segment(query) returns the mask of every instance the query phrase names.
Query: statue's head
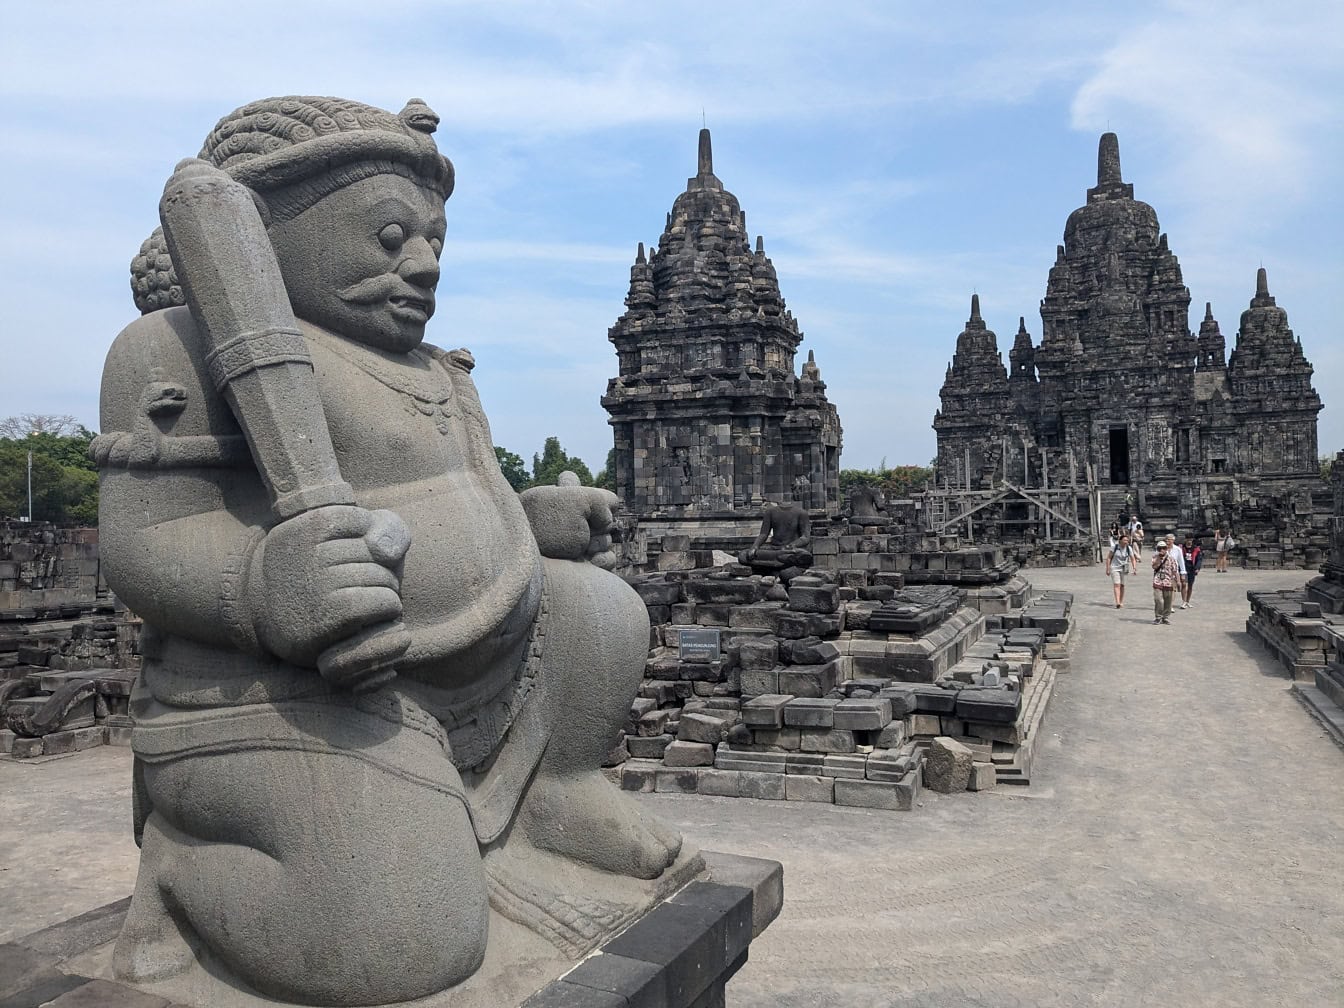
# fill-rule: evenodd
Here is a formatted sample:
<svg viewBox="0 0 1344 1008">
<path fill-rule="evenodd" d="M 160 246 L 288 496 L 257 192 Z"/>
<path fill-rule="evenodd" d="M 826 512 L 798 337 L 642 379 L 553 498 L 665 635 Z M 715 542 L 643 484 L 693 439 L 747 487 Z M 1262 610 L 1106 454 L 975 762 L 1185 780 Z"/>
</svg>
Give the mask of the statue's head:
<svg viewBox="0 0 1344 1008">
<path fill-rule="evenodd" d="M 443 209 L 455 181 L 452 163 L 440 155 L 432 138 L 439 116 L 415 98 L 397 115 L 358 103 L 332 98 L 286 97 L 253 102 L 224 117 L 209 135 L 199 155 L 252 190 L 268 230 L 296 315 L 308 321 L 385 350 L 404 352 L 420 344 L 433 309 L 445 224 Z M 158 231 L 131 266 L 137 303 L 144 312 L 183 302 L 167 257 L 151 245 L 164 243 Z"/>
</svg>

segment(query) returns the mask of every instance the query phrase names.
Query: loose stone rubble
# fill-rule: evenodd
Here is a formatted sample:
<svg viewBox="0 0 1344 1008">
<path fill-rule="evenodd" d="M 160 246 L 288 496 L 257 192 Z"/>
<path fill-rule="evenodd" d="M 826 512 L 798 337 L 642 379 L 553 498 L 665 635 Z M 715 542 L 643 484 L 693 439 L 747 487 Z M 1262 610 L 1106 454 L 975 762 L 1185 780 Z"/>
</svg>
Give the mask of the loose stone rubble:
<svg viewBox="0 0 1344 1008">
<path fill-rule="evenodd" d="M 622 741 L 608 758 L 626 789 L 819 802 L 898 810 L 911 810 L 922 786 L 926 753 L 938 738 L 950 738 L 971 755 L 957 790 L 982 790 L 998 783 L 1029 783 L 1036 734 L 1058 670 L 1067 667 L 1071 596 L 1032 592 L 1012 564 L 1000 566 L 998 586 L 980 585 L 986 566 L 970 565 L 971 585 L 906 583 L 906 573 L 852 567 L 854 556 L 880 556 L 885 564 L 902 554 L 845 552 L 824 554 L 838 559 L 834 570 L 818 566 L 785 583 L 736 563 L 698 569 L 647 574 L 632 580 L 648 607 L 653 630 L 648 665 Z"/>
</svg>

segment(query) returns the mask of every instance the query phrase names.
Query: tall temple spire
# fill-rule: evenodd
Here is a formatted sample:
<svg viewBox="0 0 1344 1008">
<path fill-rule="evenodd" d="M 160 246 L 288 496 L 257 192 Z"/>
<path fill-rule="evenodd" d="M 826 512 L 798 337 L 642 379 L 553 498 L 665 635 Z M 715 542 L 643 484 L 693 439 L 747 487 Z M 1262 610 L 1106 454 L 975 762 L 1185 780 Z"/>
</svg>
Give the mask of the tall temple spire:
<svg viewBox="0 0 1344 1008">
<path fill-rule="evenodd" d="M 702 176 L 713 175 L 711 136 L 708 128 L 702 128 L 699 132 L 698 155 L 697 175 Z"/>
<path fill-rule="evenodd" d="M 1213 316 L 1210 302 L 1206 302 L 1206 312 L 1200 325 L 1197 341 L 1197 367 L 1202 370 L 1226 367 L 1226 344 L 1218 323 Z"/>
<path fill-rule="evenodd" d="M 970 322 L 982 322 L 980 311 L 980 306 L 978 293 L 973 293 L 971 303 Z"/>
</svg>

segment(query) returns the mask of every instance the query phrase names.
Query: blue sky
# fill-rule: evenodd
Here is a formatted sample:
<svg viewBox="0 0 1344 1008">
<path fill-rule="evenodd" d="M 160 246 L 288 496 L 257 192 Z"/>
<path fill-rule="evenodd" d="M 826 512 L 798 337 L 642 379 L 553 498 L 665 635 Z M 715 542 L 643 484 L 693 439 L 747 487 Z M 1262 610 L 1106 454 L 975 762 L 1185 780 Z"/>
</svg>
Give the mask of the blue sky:
<svg viewBox="0 0 1344 1008">
<path fill-rule="evenodd" d="M 655 243 L 673 199 L 693 173 L 701 114 L 713 131 L 716 173 L 743 204 L 752 234 L 760 234 L 843 419 L 846 468 L 929 461 L 937 393 L 975 290 L 1005 356 L 1021 314 L 1039 341 L 1038 306 L 1066 217 L 1094 182 L 1097 139 L 1107 128 L 1118 132 L 1125 177 L 1156 210 L 1191 292 L 1194 328 L 1210 300 L 1230 345 L 1261 265 L 1317 373 L 1322 454 L 1344 447 L 1344 213 L 1344 5 L 1333 2 L 948 3 L 435 3 L 410 0 L 125 4 L 49 2 L 6 6 L 0 26 L 0 360 L 0 415 L 68 412 L 95 429 L 101 360 L 115 333 L 134 317 L 127 264 L 156 222 L 157 197 L 176 159 L 194 154 L 216 119 L 254 98 L 292 93 L 341 95 L 394 110 L 421 96 L 443 117 L 437 139 L 458 167 L 432 342 L 470 348 L 496 442 L 530 458 L 549 434 L 599 469 L 612 440 L 598 399 L 617 364 L 605 331 L 621 313 L 636 242 Z"/>
</svg>

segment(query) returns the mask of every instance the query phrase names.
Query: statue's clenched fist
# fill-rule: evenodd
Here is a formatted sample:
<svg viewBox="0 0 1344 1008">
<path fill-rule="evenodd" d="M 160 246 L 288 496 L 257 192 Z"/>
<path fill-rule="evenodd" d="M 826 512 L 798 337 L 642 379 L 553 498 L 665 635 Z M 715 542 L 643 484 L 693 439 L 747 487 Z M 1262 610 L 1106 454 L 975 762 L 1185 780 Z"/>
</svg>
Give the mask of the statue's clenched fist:
<svg viewBox="0 0 1344 1008">
<path fill-rule="evenodd" d="M 259 546 L 250 570 L 249 591 L 254 628 L 260 643 L 277 656 L 298 666 L 317 667 L 330 682 L 357 689 L 375 686 L 391 677 L 390 667 L 409 645 L 409 635 L 401 623 L 400 575 L 402 562 L 412 538 L 401 518 L 390 511 L 339 505 L 316 508 L 273 527 Z"/>
<path fill-rule="evenodd" d="M 608 570 L 616 563 L 612 548 L 611 530 L 613 525 L 612 507 L 620 498 L 606 489 L 581 486 L 574 479 L 555 486 L 540 486 L 528 489 L 521 494 L 522 503 L 542 555 L 551 558 L 581 561 L 585 560 Z M 562 474 L 562 480 L 571 474 Z"/>
</svg>

